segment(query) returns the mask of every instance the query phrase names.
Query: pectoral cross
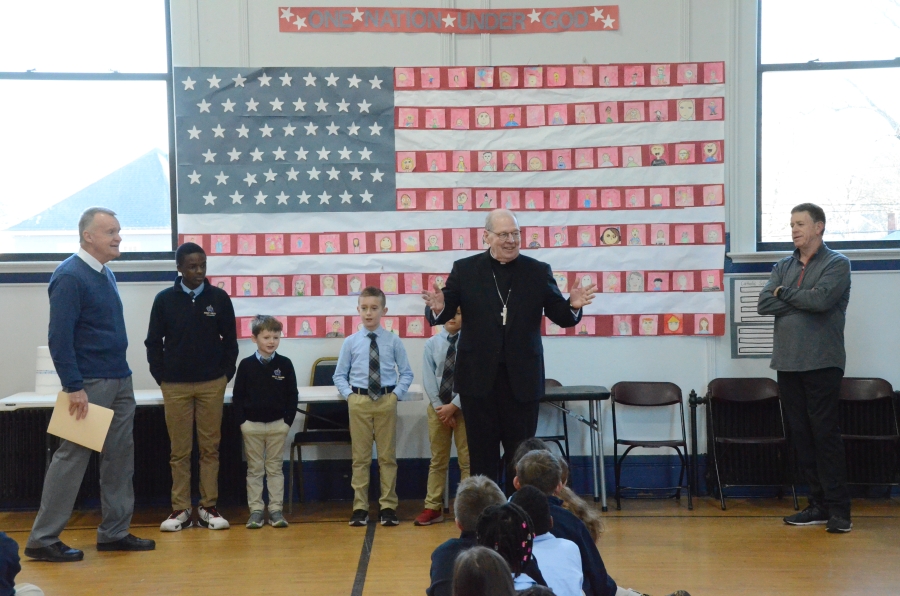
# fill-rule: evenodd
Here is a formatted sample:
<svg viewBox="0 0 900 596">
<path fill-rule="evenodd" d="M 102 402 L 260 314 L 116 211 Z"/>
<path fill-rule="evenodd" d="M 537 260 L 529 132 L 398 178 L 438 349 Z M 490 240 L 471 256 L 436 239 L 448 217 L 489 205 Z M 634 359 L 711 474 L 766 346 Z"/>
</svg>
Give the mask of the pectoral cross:
<svg viewBox="0 0 900 596">
<path fill-rule="evenodd" d="M 505 304 L 501 312 L 502 320 L 502 325 L 504 326 L 506 325 L 507 313 L 507 308 Z"/>
</svg>

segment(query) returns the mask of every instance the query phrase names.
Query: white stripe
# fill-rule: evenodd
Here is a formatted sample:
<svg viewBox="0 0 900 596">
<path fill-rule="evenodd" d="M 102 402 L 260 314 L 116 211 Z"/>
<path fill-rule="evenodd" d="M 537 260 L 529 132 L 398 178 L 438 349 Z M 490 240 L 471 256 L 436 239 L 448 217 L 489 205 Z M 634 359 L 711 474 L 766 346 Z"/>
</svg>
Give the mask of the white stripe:
<svg viewBox="0 0 900 596">
<path fill-rule="evenodd" d="M 398 173 L 396 177 L 396 188 L 467 188 L 472 187 L 485 188 L 508 187 L 518 188 L 541 187 L 644 186 L 724 184 L 724 163 L 670 166 L 571 170 L 531 171 L 511 173 L 483 172 L 459 173 L 455 172 L 419 173 Z"/>
<path fill-rule="evenodd" d="M 536 89 L 501 89 L 452 91 L 448 90 L 415 90 L 407 91 L 396 89 L 394 95 L 395 105 L 399 107 L 472 107 L 490 105 L 532 105 L 615 101 L 668 100 L 686 98 L 722 97 L 725 93 L 725 84 L 711 84 L 665 87 L 576 88 Z"/>
<path fill-rule="evenodd" d="M 584 314 L 590 315 L 677 313 L 725 313 L 722 292 L 654 293 L 638 293 L 598 294 L 591 305 L 585 308 Z M 236 316 L 247 317 L 262 313 L 293 316 L 321 316 L 338 315 L 351 316 L 357 314 L 358 297 L 353 296 L 340 297 L 232 298 Z M 387 300 L 389 314 L 395 316 L 416 316 L 424 314 L 424 304 L 421 297 L 416 295 L 388 295 Z"/>
<path fill-rule="evenodd" d="M 687 122 L 639 123 L 551 126 L 531 128 L 467 130 L 416 130 L 400 129 L 395 131 L 395 146 L 397 151 L 485 150 L 507 151 L 612 146 L 629 146 L 647 144 L 716 140 L 724 138 L 724 123 L 720 121 L 691 121 Z"/>
<path fill-rule="evenodd" d="M 404 211 L 342 213 L 338 214 L 325 212 L 272 214 L 178 214 L 179 230 L 187 234 L 290 233 L 305 233 L 375 231 L 422 229 L 483 228 L 487 210 L 475 211 Z M 724 221 L 725 207 L 719 206 L 677 209 L 546 211 L 516 211 L 520 226 L 636 224 L 637 223 L 715 223 Z M 358 260 L 363 255 L 353 255 Z M 323 257 L 311 256 L 316 260 Z M 336 255 L 327 258 L 340 258 Z"/>
<path fill-rule="evenodd" d="M 455 261 L 481 251 L 442 251 L 430 253 L 387 253 L 351 255 L 268 256 L 264 257 L 236 256 L 210 256 L 208 260 L 208 276 L 239 275 L 341 274 L 415 272 L 449 273 Z M 722 269 L 724 260 L 724 245 L 700 245 L 699 246 L 631 247 L 532 249 L 521 253 L 548 263 L 558 271 L 574 271 L 573 267 L 576 263 L 580 271 L 601 271 L 646 270 L 652 271 Z"/>
</svg>

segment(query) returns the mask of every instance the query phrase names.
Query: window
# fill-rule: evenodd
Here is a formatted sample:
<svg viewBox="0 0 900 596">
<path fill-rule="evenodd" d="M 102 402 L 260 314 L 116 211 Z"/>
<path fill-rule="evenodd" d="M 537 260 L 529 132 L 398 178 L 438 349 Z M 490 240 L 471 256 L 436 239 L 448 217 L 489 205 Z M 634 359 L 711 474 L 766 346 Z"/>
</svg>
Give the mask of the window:
<svg viewBox="0 0 900 596">
<path fill-rule="evenodd" d="M 860 0 L 850 3 L 833 0 L 796 0 L 791 2 L 760 0 L 759 29 L 758 219 L 757 250 L 775 250 L 791 248 L 789 223 L 791 207 L 803 202 L 815 202 L 827 212 L 826 243 L 841 248 L 877 248 L 900 247 L 900 54 L 900 3 L 895 0 Z"/>
<path fill-rule="evenodd" d="M 173 186 L 170 181 L 173 119 L 167 4 L 164 0 L 81 0 L 48 0 L 40 2 L 4 3 L 0 11 L 0 102 L 5 120 L 0 155 L 0 258 L 5 260 L 55 258 L 76 251 L 78 245 L 77 224 L 80 213 L 92 205 L 114 209 L 123 228 L 121 248 L 126 258 L 149 258 L 154 253 L 170 253 L 173 249 Z"/>
</svg>

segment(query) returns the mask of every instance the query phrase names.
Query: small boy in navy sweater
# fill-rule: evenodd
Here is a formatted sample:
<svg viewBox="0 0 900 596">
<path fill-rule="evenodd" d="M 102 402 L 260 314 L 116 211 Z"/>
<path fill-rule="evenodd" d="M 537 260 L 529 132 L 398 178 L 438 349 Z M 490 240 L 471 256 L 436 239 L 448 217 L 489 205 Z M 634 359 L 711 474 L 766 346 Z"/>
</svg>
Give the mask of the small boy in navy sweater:
<svg viewBox="0 0 900 596">
<path fill-rule="evenodd" d="M 244 438 L 245 453 L 248 465 L 247 486 L 248 504 L 251 512 L 246 527 L 252 529 L 259 529 L 264 525 L 262 490 L 265 475 L 269 493 L 269 524 L 277 528 L 289 526 L 282 513 L 284 491 L 283 460 L 284 443 L 297 412 L 298 394 L 296 375 L 291 360 L 274 352 L 279 346 L 283 325 L 272 316 L 258 315 L 251 323 L 252 339 L 257 346 L 257 352 L 241 361 L 237 370 L 233 392 L 233 408 Z"/>
</svg>

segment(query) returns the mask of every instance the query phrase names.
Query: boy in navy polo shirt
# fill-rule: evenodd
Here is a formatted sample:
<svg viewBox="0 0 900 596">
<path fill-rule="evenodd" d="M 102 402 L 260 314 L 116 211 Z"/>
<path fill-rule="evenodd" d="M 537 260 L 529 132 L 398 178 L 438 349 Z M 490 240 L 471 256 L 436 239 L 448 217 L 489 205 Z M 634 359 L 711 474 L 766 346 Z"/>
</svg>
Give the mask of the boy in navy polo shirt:
<svg viewBox="0 0 900 596">
<path fill-rule="evenodd" d="M 242 432 L 248 468 L 247 481 L 247 494 L 250 514 L 246 528 L 259 529 L 264 525 L 262 490 L 265 476 L 269 494 L 269 524 L 277 528 L 288 527 L 282 512 L 284 488 L 283 463 L 284 443 L 297 412 L 298 390 L 294 367 L 289 359 L 275 352 L 279 345 L 283 327 L 281 322 L 271 316 L 259 315 L 251 323 L 252 340 L 257 346 L 257 352 L 239 362 L 233 392 L 233 408 Z"/>
</svg>

